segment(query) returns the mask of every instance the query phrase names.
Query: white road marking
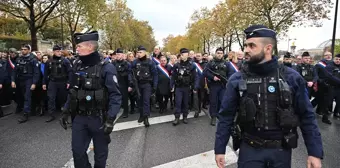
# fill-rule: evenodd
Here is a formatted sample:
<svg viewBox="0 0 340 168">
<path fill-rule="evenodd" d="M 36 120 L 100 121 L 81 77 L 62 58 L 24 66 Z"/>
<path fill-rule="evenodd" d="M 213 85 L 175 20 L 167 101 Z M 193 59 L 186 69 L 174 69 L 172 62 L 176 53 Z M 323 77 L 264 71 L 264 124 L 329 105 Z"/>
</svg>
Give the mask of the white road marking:
<svg viewBox="0 0 340 168">
<path fill-rule="evenodd" d="M 139 123 L 136 121 L 127 121 L 129 122 L 116 123 L 114 127 L 113 131 L 118 131 L 135 128 L 142 127 L 144 127 L 144 125 L 143 123 Z M 165 115 L 167 116 L 163 116 L 157 117 L 149 118 L 149 122 L 151 125 L 163 123 L 170 122 L 174 120 L 175 119 L 174 115 Z M 193 118 L 194 116 L 194 112 L 192 112 L 188 114 L 188 118 Z M 200 116 L 204 116 L 206 114 L 204 113 L 200 113 Z"/>
<path fill-rule="evenodd" d="M 209 151 L 192 156 L 167 163 L 158 166 L 152 167 L 155 168 L 215 168 L 217 167 L 215 161 L 215 155 L 213 150 Z M 237 162 L 237 156 L 232 149 L 228 146 L 226 148 L 226 153 L 225 157 L 226 161 L 226 166 L 233 164 Z"/>
</svg>

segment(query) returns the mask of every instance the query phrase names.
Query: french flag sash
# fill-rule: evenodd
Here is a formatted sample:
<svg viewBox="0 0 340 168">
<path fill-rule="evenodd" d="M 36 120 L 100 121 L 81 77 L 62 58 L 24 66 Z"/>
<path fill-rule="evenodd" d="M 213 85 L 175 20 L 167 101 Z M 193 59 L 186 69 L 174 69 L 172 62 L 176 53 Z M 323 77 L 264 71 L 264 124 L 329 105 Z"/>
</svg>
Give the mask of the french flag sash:
<svg viewBox="0 0 340 168">
<path fill-rule="evenodd" d="M 321 61 L 317 63 L 323 67 L 326 67 L 327 66 L 324 62 Z"/>
<path fill-rule="evenodd" d="M 236 66 L 233 62 L 229 62 L 232 67 L 235 71 L 236 72 L 240 71 L 239 70 L 237 66 L 237 64 Z"/>
<path fill-rule="evenodd" d="M 15 66 L 11 60 L 12 59 L 9 59 L 9 63 L 12 69 L 16 68 L 15 67 Z"/>
<path fill-rule="evenodd" d="M 196 68 L 198 73 L 201 74 L 203 74 L 203 68 L 200 66 L 201 65 L 195 62 L 194 64 Z"/>
<path fill-rule="evenodd" d="M 157 64 L 155 65 L 159 65 L 160 64 L 160 60 L 158 58 L 154 57 L 152 57 L 152 60 Z"/>
<path fill-rule="evenodd" d="M 168 71 L 166 70 L 168 69 L 166 69 L 162 66 L 159 64 L 157 66 L 158 70 L 159 68 L 161 72 L 166 76 L 168 76 L 166 77 L 170 79 L 170 76 Z"/>
</svg>

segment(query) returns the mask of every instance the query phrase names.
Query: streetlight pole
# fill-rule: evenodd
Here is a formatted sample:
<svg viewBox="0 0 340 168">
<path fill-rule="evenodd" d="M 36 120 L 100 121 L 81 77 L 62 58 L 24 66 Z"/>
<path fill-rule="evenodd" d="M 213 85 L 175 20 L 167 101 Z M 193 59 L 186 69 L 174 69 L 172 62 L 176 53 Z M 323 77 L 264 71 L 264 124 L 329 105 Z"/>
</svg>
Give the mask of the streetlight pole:
<svg viewBox="0 0 340 168">
<path fill-rule="evenodd" d="M 288 43 L 287 52 L 289 52 L 289 42 L 292 40 L 296 40 L 296 38 L 292 39 L 289 39 L 288 37 Z"/>
<path fill-rule="evenodd" d="M 331 48 L 332 52 L 333 57 L 334 55 L 334 51 L 336 36 L 337 19 L 338 8 L 339 0 L 336 0 L 335 13 L 334 22 L 333 29 L 332 44 Z"/>
</svg>

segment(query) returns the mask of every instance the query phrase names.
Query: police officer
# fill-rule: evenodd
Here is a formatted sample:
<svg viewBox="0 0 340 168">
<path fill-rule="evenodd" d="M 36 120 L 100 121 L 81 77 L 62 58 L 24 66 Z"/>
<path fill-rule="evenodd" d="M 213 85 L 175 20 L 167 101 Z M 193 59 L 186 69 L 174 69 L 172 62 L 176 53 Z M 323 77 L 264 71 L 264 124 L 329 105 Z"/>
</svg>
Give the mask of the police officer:
<svg viewBox="0 0 340 168">
<path fill-rule="evenodd" d="M 48 93 L 48 107 L 49 117 L 46 121 L 46 122 L 50 122 L 54 120 L 55 119 L 56 103 L 56 97 L 60 98 L 60 99 L 59 103 L 63 104 L 66 100 L 67 94 L 67 89 L 69 89 L 73 72 L 72 70 L 72 66 L 70 62 L 67 58 L 62 57 L 61 52 L 62 48 L 57 45 L 53 47 L 53 54 L 54 52 L 52 59 L 48 61 L 45 65 L 45 70 L 43 84 L 43 90 L 47 89 L 46 83 L 49 83 L 48 88 L 47 95 Z"/>
<path fill-rule="evenodd" d="M 95 163 L 94 167 L 99 168 L 105 168 L 108 155 L 108 145 L 111 141 L 109 135 L 113 129 L 114 121 L 120 109 L 121 101 L 121 93 L 119 92 L 116 67 L 108 61 L 102 58 L 98 52 L 98 40 L 99 36 L 96 30 L 92 32 L 83 34 L 79 33 L 74 34 L 75 41 L 77 45 L 77 50 L 79 55 L 79 59 L 75 61 L 73 68 L 75 73 L 73 74 L 70 92 L 70 109 L 77 113 L 72 124 L 72 149 L 75 168 L 90 168 L 91 164 L 89 163 L 86 151 L 90 143 L 91 139 L 93 140 L 95 156 L 94 157 Z M 64 114 L 60 121 L 62 125 L 66 130 L 66 122 L 68 114 Z"/>
<path fill-rule="evenodd" d="M 297 148 L 297 127 L 300 126 L 304 138 L 308 153 L 307 166 L 313 168 L 320 168 L 323 155 L 322 141 L 313 110 L 306 92 L 306 85 L 304 79 L 294 70 L 278 63 L 277 57 L 272 56 L 273 48 L 277 45 L 275 31 L 261 25 L 253 25 L 245 30 L 246 35 L 245 52 L 250 58 L 244 66 L 242 71 L 238 72 L 231 76 L 228 82 L 219 115 L 219 122 L 217 128 L 215 144 L 215 159 L 219 168 L 225 167 L 225 151 L 230 135 L 233 135 L 233 140 L 237 139 L 240 144 L 238 163 L 238 168 L 264 168 L 268 167 L 283 168 L 291 168 L 291 162 L 292 148 Z M 233 128 L 234 118 L 237 112 L 236 125 Z M 233 145 L 235 150 L 238 146 Z"/>
<path fill-rule="evenodd" d="M 12 73 L 11 80 L 11 84 L 12 88 L 16 88 L 17 108 L 21 111 L 22 107 L 24 112 L 23 116 L 18 119 L 18 123 L 23 123 L 27 121 L 30 113 L 31 111 L 31 99 L 32 91 L 35 90 L 39 77 L 38 61 L 35 59 L 33 53 L 32 55 L 30 51 L 32 46 L 28 45 L 23 45 L 21 49 L 21 54 L 23 55 L 19 57 L 16 61 L 16 65 Z"/>
<path fill-rule="evenodd" d="M 333 110 L 328 108 L 329 105 L 331 101 L 332 97 L 332 91 L 331 87 L 335 86 L 340 84 L 340 79 L 332 75 L 334 69 L 335 69 L 332 62 L 332 53 L 331 53 L 327 51 L 324 54 L 324 58 L 318 62 L 315 66 L 315 70 L 318 77 L 318 82 L 317 80 L 318 86 L 317 96 L 318 102 L 318 106 L 316 110 L 316 114 L 322 115 L 322 122 L 330 125 L 332 123 L 329 119 L 329 115 L 328 111 L 329 111 Z"/>
<path fill-rule="evenodd" d="M 149 118 L 150 114 L 150 100 L 151 94 L 155 94 L 157 88 L 158 80 L 158 75 L 156 67 L 154 62 L 148 58 L 146 56 L 146 48 L 142 46 L 139 46 L 137 51 L 138 59 L 135 60 L 132 64 L 132 69 L 134 72 L 134 76 L 137 80 L 140 96 L 138 102 L 138 106 L 140 114 L 138 121 L 140 123 L 144 121 L 144 125 L 147 127 L 150 126 L 148 118 Z"/>
<path fill-rule="evenodd" d="M 132 85 L 133 85 L 131 77 L 131 66 L 129 62 L 123 59 L 123 51 L 120 47 L 116 50 L 117 58 L 113 63 L 115 66 L 118 74 L 117 76 L 119 83 L 119 89 L 122 95 L 123 113 L 123 118 L 127 118 L 128 117 L 129 109 L 128 101 L 129 97 L 128 93 L 132 91 Z"/>
<path fill-rule="evenodd" d="M 188 113 L 189 97 L 192 88 L 196 94 L 196 92 L 198 88 L 198 76 L 196 76 L 196 69 L 192 62 L 188 60 L 189 49 L 183 48 L 179 50 L 181 54 L 180 62 L 175 64 L 172 70 L 172 74 L 171 83 L 172 92 L 176 91 L 175 94 L 175 107 L 175 120 L 173 121 L 173 125 L 175 126 L 179 124 L 179 119 L 182 112 L 183 118 L 183 123 L 186 124 L 188 123 L 187 117 Z M 173 89 L 175 85 L 176 89 Z"/>
<path fill-rule="evenodd" d="M 339 85 L 335 85 L 337 86 L 334 86 L 333 91 L 334 92 L 332 92 L 334 96 L 332 97 L 335 99 L 336 103 L 336 105 L 334 109 L 334 117 L 336 118 L 340 118 L 340 87 Z M 338 78 L 340 79 L 340 54 L 337 54 L 334 58 L 334 65 L 335 69 L 333 71 L 333 75 Z M 333 103 L 333 100 L 332 101 Z"/>
<path fill-rule="evenodd" d="M 291 53 L 287 52 L 284 54 L 283 64 L 288 67 L 293 68 L 292 57 Z"/>
<path fill-rule="evenodd" d="M 11 79 L 10 72 L 11 68 L 8 61 L 8 58 L 3 59 L 2 57 L 0 60 L 0 116 L 1 118 L 4 114 L 2 110 L 1 106 L 6 105 L 7 105 L 10 103 L 8 98 L 11 97 Z"/>
<path fill-rule="evenodd" d="M 204 70 L 204 76 L 208 79 L 209 83 L 210 99 L 210 104 L 209 111 L 211 118 L 211 122 L 209 123 L 213 126 L 217 125 L 216 124 L 216 117 L 218 110 L 220 107 L 223 96 L 225 90 L 225 86 L 227 81 L 229 71 L 228 69 L 229 67 L 228 62 L 223 59 L 223 50 L 222 48 L 218 48 L 217 50 L 216 48 L 216 57 L 211 61 L 207 64 Z"/>
<path fill-rule="evenodd" d="M 317 81 L 317 77 L 318 76 L 314 75 L 314 66 L 310 64 L 310 60 L 311 58 L 309 52 L 304 52 L 302 55 L 302 63 L 297 65 L 296 69 L 299 74 L 304 78 L 307 83 L 307 90 L 309 94 L 309 98 L 311 98 L 311 95 L 313 91 L 313 86 Z"/>
</svg>

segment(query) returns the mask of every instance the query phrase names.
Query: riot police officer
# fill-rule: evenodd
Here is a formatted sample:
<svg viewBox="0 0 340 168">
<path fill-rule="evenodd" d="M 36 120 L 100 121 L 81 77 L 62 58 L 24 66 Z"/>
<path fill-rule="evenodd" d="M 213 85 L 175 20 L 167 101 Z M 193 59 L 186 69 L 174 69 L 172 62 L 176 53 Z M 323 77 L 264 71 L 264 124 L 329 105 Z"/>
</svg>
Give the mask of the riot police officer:
<svg viewBox="0 0 340 168">
<path fill-rule="evenodd" d="M 291 162 L 292 148 L 296 148 L 298 143 L 297 127 L 300 126 L 308 152 L 307 167 L 320 168 L 323 155 L 323 150 L 321 137 L 311 103 L 306 92 L 306 85 L 304 80 L 295 70 L 278 63 L 278 58 L 272 55 L 273 49 L 277 44 L 275 31 L 261 25 L 252 25 L 244 31 L 246 35 L 245 50 L 246 55 L 249 55 L 249 59 L 243 67 L 242 71 L 237 72 L 230 77 L 227 85 L 225 94 L 218 117 L 219 121 L 217 127 L 215 145 L 215 155 L 216 162 L 219 168 L 225 167 L 225 151 L 230 135 L 233 135 L 234 144 L 233 145 L 234 149 L 240 148 L 238 162 L 238 168 L 263 168 L 267 167 L 286 168 L 291 168 Z M 237 119 L 234 118 L 237 112 Z"/>
<path fill-rule="evenodd" d="M 123 113 L 123 118 L 127 118 L 128 117 L 129 109 L 128 103 L 129 95 L 128 93 L 132 91 L 132 87 L 131 70 L 131 66 L 129 62 L 123 59 L 123 50 L 119 48 L 116 50 L 117 58 L 113 63 L 115 66 L 118 74 L 117 76 L 119 83 L 119 88 L 122 95 Z"/>
<path fill-rule="evenodd" d="M 292 61 L 293 61 L 292 58 L 292 57 L 291 53 L 287 52 L 284 54 L 283 60 L 283 64 L 288 67 L 293 68 L 294 68 Z"/>
<path fill-rule="evenodd" d="M 67 95 L 67 89 L 69 89 L 73 72 L 72 70 L 72 66 L 70 62 L 67 58 L 62 57 L 61 52 L 62 48 L 57 45 L 53 47 L 53 54 L 54 52 L 52 59 L 48 61 L 45 65 L 45 70 L 43 84 L 43 90 L 46 90 L 48 88 L 47 92 L 48 96 L 48 107 L 49 117 L 46 121 L 46 122 L 50 122 L 54 120 L 55 119 L 56 103 L 56 96 L 57 98 L 58 96 L 59 100 L 58 102 L 62 104 L 65 103 Z M 47 88 L 46 83 L 50 83 L 49 84 Z"/>
<path fill-rule="evenodd" d="M 311 95 L 313 91 L 313 86 L 317 81 L 317 77 L 318 76 L 314 75 L 314 66 L 310 64 L 310 60 L 311 58 L 309 52 L 304 52 L 302 55 L 302 63 L 298 65 L 297 65 L 296 69 L 299 74 L 304 78 L 307 83 L 307 90 L 309 94 L 309 98 L 311 98 Z"/>
<path fill-rule="evenodd" d="M 136 78 L 136 84 L 138 85 L 139 91 L 140 96 L 139 94 L 138 106 L 140 114 L 138 121 L 140 123 L 144 121 L 144 125 L 147 127 L 150 126 L 148 118 L 149 118 L 150 114 L 150 100 L 151 94 L 155 94 L 157 88 L 158 80 L 158 75 L 156 67 L 154 62 L 148 58 L 146 56 L 146 48 L 142 46 L 139 46 L 137 51 L 138 59 L 137 59 L 132 63 L 132 67 L 134 78 Z M 136 85 L 133 87 L 137 87 Z"/>
<path fill-rule="evenodd" d="M 181 54 L 180 62 L 175 64 L 172 70 L 171 84 L 172 92 L 176 91 L 175 94 L 175 120 L 173 121 L 173 125 L 175 126 L 179 124 L 179 119 L 182 112 L 183 118 L 183 123 L 186 124 L 188 123 L 187 116 L 188 115 L 189 97 L 191 90 L 197 91 L 198 87 L 198 81 L 199 83 L 198 77 L 196 73 L 196 69 L 192 62 L 188 60 L 189 49 L 183 48 L 179 50 Z M 175 85 L 176 89 L 173 89 Z"/>
<path fill-rule="evenodd" d="M 71 111 L 77 113 L 72 124 L 72 149 L 75 168 L 86 168 L 91 167 L 86 152 L 92 138 L 94 147 L 94 158 L 95 162 L 94 167 L 99 168 L 105 168 L 108 155 L 108 145 L 110 142 L 110 134 L 113 129 L 114 121 L 120 109 L 121 101 L 121 94 L 119 90 L 116 70 L 113 64 L 102 58 L 98 52 L 98 40 L 99 36 L 96 30 L 92 32 L 83 34 L 79 33 L 74 34 L 75 41 L 77 45 L 77 49 L 79 57 L 75 62 L 73 68 L 75 73 L 73 74 L 70 92 L 70 102 L 69 106 Z M 65 113 L 61 119 L 62 126 L 66 129 L 66 122 L 68 114 Z"/>
<path fill-rule="evenodd" d="M 339 118 L 340 118 L 340 87 L 339 85 L 335 85 L 337 86 L 334 86 L 333 90 L 332 94 L 333 92 L 333 98 L 335 99 L 336 103 L 336 105 L 334 109 L 334 117 Z M 337 54 L 334 58 L 334 66 L 333 75 L 338 78 L 340 79 L 340 54 Z M 333 102 L 333 99 L 330 101 Z"/>
<path fill-rule="evenodd" d="M 31 98 L 32 92 L 36 87 L 36 85 L 39 80 L 39 74 L 38 61 L 35 59 L 33 54 L 31 54 L 31 46 L 29 45 L 26 45 L 22 46 L 21 51 L 22 56 L 19 57 L 16 61 L 16 65 L 12 73 L 11 80 L 11 84 L 12 88 L 16 88 L 17 108 L 21 111 L 22 107 L 24 112 L 23 116 L 18 119 L 18 123 L 23 123 L 27 121 L 30 113 L 31 111 Z"/>
<path fill-rule="evenodd" d="M 0 61 L 0 116 L 1 118 L 4 114 L 2 110 L 1 106 L 6 105 L 10 104 L 9 100 L 11 93 L 11 79 L 10 72 L 11 68 L 10 66 L 7 58 L 1 58 Z"/>
</svg>

